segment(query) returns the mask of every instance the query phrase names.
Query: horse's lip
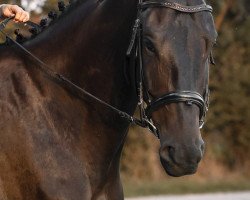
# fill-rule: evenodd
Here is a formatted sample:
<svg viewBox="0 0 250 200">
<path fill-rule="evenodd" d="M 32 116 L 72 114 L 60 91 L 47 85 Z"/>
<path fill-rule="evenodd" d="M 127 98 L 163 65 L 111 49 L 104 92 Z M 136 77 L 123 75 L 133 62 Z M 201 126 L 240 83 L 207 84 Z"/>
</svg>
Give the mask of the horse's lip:
<svg viewBox="0 0 250 200">
<path fill-rule="evenodd" d="M 168 175 L 175 177 L 178 177 L 186 175 L 190 175 L 196 173 L 198 167 L 198 163 L 197 165 L 189 165 L 181 166 L 174 163 L 172 161 L 161 158 L 160 158 L 162 165 Z"/>
</svg>

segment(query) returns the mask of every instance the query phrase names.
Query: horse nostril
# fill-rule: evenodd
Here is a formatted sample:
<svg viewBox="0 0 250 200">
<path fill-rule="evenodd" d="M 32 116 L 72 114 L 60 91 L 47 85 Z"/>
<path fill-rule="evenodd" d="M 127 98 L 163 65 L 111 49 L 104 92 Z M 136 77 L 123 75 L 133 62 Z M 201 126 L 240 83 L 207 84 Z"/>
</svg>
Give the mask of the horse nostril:
<svg viewBox="0 0 250 200">
<path fill-rule="evenodd" d="M 175 152 L 175 148 L 171 146 L 168 146 L 167 148 L 169 156 L 171 159 L 171 160 L 175 162 L 174 156 Z"/>
<path fill-rule="evenodd" d="M 161 151 L 160 149 L 160 154 L 161 158 L 168 161 L 169 162 L 174 162 L 175 164 L 175 154 L 176 152 L 174 147 L 172 146 L 166 146 L 168 145 L 164 146 L 166 145 L 162 146 Z"/>
</svg>

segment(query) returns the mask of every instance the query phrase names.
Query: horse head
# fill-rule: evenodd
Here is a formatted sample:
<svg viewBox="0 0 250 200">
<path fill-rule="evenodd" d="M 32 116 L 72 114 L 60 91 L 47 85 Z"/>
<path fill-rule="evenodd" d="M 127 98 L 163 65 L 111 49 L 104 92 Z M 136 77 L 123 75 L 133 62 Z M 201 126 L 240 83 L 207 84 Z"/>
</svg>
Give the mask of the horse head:
<svg viewBox="0 0 250 200">
<path fill-rule="evenodd" d="M 141 3 L 141 9 L 140 18 L 142 25 L 141 39 L 142 41 L 141 49 L 144 75 L 144 83 L 147 93 L 146 101 L 149 105 L 147 110 L 159 132 L 160 144 L 161 142 L 160 155 L 161 163 L 168 174 L 174 176 L 180 176 L 188 174 L 192 174 L 196 172 L 198 164 L 202 157 L 204 152 L 204 142 L 201 137 L 200 128 L 207 109 L 208 99 L 208 84 L 210 53 L 217 36 L 214 25 L 213 18 L 211 14 L 212 8 L 205 4 L 203 0 L 187 0 L 174 3 L 171 1 L 146 1 Z"/>
</svg>

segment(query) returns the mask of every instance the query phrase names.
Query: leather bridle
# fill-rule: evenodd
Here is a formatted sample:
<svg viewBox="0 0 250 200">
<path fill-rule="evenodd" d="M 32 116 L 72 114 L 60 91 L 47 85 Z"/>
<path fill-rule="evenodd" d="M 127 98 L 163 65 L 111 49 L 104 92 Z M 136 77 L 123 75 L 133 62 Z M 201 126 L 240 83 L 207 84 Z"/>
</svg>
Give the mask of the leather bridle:
<svg viewBox="0 0 250 200">
<path fill-rule="evenodd" d="M 143 19 L 142 14 L 143 11 L 149 8 L 154 8 L 159 7 L 171 9 L 175 10 L 179 12 L 190 14 L 204 11 L 208 12 L 212 12 L 213 9 L 210 5 L 204 4 L 193 6 L 189 6 L 181 5 L 176 3 L 165 1 L 160 2 L 152 1 L 145 1 L 139 0 L 138 13 L 137 18 L 134 25 L 133 30 L 132 38 L 126 55 L 130 57 L 134 48 L 137 56 L 137 64 L 139 68 L 137 76 L 138 82 L 137 86 L 138 90 L 139 105 L 140 111 L 140 117 L 142 125 L 149 128 L 159 139 L 159 133 L 157 129 L 154 125 L 151 119 L 152 117 L 152 113 L 157 110 L 166 105 L 174 103 L 180 103 L 182 102 L 189 106 L 194 105 L 198 106 L 200 112 L 199 117 L 199 127 L 202 128 L 204 124 L 204 120 L 209 106 L 209 90 L 207 85 L 205 89 L 205 93 L 203 96 L 195 91 L 176 91 L 170 92 L 158 98 L 150 98 L 150 95 L 145 83 L 144 76 L 143 62 L 142 43 L 142 23 Z M 144 102 L 147 102 L 145 107 Z"/>
<path fill-rule="evenodd" d="M 145 83 L 143 71 L 142 44 L 142 31 L 141 16 L 142 11 L 148 8 L 161 7 L 167 8 L 186 13 L 194 13 L 203 11 L 212 12 L 212 7 L 205 4 L 194 6 L 186 6 L 175 3 L 167 2 L 145 1 L 139 0 L 138 13 L 133 29 L 133 33 L 131 39 L 127 52 L 127 57 L 136 57 L 138 70 L 137 76 L 138 80 L 136 85 L 138 90 L 138 104 L 140 111 L 140 119 L 135 118 L 127 113 L 122 111 L 107 103 L 75 84 L 72 81 L 50 69 L 53 69 L 28 50 L 22 45 L 14 40 L 7 34 L 3 30 L 13 17 L 5 19 L 4 21 L 0 23 L 0 32 L 8 38 L 28 55 L 36 61 L 38 65 L 37 67 L 46 74 L 58 83 L 78 96 L 79 98 L 84 99 L 84 96 L 87 96 L 93 100 L 107 107 L 129 122 L 140 126 L 149 128 L 153 134 L 159 138 L 159 133 L 156 127 L 151 120 L 151 116 L 153 112 L 165 105 L 173 103 L 178 103 L 183 102 L 190 106 L 194 104 L 198 106 L 200 111 L 200 128 L 202 128 L 208 107 L 209 103 L 209 91 L 207 85 L 204 97 L 197 92 L 193 91 L 179 91 L 171 92 L 155 99 L 151 99 L 148 90 L 145 86 Z M 29 21 L 27 24 L 35 28 L 40 29 L 39 25 Z M 137 56 L 131 56 L 133 51 Z M 144 102 L 148 105 L 145 108 Z"/>
<path fill-rule="evenodd" d="M 163 2 L 149 1 L 142 2 L 144 1 L 140 1 L 139 4 L 139 8 L 142 9 L 146 9 L 150 7 L 163 7 L 172 9 L 180 12 L 189 13 L 195 13 L 203 11 L 207 11 L 212 12 L 213 10 L 211 6 L 206 4 L 204 4 L 193 6 L 187 6 L 172 2 L 166 2 L 168 1 Z"/>
</svg>

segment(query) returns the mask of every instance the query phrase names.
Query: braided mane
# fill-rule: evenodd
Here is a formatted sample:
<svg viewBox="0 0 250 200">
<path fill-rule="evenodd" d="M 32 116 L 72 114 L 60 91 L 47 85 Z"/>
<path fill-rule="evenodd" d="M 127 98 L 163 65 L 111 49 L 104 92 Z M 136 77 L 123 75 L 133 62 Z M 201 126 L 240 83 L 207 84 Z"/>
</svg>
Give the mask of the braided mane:
<svg viewBox="0 0 250 200">
<path fill-rule="evenodd" d="M 39 23 L 35 26 L 31 26 L 28 30 L 30 34 L 27 34 L 26 32 L 25 37 L 23 34 L 21 29 L 20 31 L 20 28 L 14 30 L 14 34 L 16 37 L 16 41 L 20 43 L 23 43 L 30 40 L 35 38 L 36 36 L 40 34 L 49 27 L 57 22 L 74 10 L 78 5 L 83 3 L 87 1 L 88 0 L 68 0 L 68 4 L 65 4 L 64 0 L 59 0 L 58 3 L 58 11 L 54 10 L 51 10 L 48 14 L 46 18 L 42 18 Z M 8 46 L 12 45 L 12 43 L 7 37 L 5 41 L 5 42 L 1 44 L 0 45 L 1 46 Z"/>
</svg>

